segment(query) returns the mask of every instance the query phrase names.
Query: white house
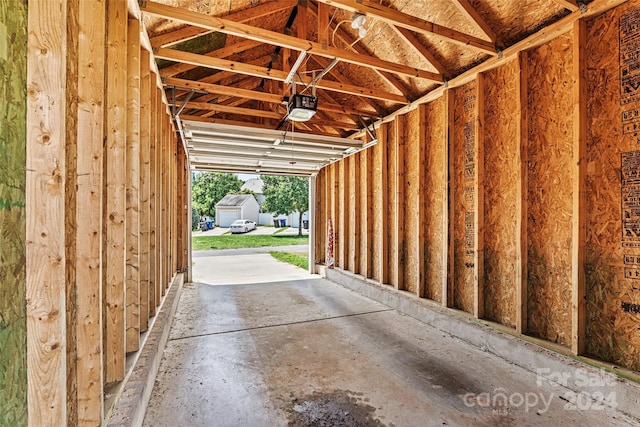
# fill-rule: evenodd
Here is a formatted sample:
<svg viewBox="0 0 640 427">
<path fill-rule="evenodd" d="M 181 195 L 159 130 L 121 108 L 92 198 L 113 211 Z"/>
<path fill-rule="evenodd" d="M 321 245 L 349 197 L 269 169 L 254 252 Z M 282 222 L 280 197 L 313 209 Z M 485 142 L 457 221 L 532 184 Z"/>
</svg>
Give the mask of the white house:
<svg viewBox="0 0 640 427">
<path fill-rule="evenodd" d="M 260 207 L 254 196 L 250 194 L 228 194 L 216 204 L 216 224 L 220 227 L 227 227 L 233 222 L 238 219 L 247 219 L 252 220 L 258 223 Z"/>
<path fill-rule="evenodd" d="M 242 185 L 241 190 L 249 190 L 254 193 L 258 203 L 261 206 L 265 199 L 265 197 L 263 194 L 264 183 L 261 178 L 250 178 Z"/>
</svg>

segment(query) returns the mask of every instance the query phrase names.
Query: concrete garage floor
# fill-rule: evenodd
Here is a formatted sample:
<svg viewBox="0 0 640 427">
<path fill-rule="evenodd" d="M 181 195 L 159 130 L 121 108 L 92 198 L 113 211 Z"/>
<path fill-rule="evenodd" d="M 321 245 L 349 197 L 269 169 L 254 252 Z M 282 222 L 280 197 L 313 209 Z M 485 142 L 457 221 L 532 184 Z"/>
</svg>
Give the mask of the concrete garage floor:
<svg viewBox="0 0 640 427">
<path fill-rule="evenodd" d="M 570 425 L 593 426 L 619 426 L 638 425 L 635 421 L 609 408 L 594 404 L 581 412 L 572 404 L 570 392 L 539 378 L 534 374 L 335 284 L 273 259 L 267 254 L 248 254 L 231 257 L 218 255 L 195 258 L 194 275 L 200 282 L 185 285 L 145 418 L 145 426 L 454 426 L 555 426 Z"/>
</svg>

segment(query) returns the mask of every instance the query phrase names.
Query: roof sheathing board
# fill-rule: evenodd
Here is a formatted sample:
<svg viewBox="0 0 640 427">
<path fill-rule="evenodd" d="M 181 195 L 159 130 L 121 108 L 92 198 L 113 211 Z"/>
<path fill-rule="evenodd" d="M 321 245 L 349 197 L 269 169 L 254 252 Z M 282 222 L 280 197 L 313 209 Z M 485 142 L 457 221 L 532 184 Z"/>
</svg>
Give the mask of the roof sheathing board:
<svg viewBox="0 0 640 427">
<path fill-rule="evenodd" d="M 550 0 L 524 1 L 502 0 L 467 0 L 485 21 L 496 33 L 499 38 L 507 47 L 525 38 L 545 26 L 571 13 L 554 1 Z"/>
</svg>

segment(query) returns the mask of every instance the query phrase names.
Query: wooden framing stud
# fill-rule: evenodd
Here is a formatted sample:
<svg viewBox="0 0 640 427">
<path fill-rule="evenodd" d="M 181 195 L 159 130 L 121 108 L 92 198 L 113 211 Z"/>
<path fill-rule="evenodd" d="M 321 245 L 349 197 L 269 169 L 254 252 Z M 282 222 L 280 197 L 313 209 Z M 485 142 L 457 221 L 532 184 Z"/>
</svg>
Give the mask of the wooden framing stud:
<svg viewBox="0 0 640 427">
<path fill-rule="evenodd" d="M 573 48 L 574 62 L 573 78 L 574 82 L 573 95 L 573 135 L 574 139 L 573 156 L 573 202 L 572 225 L 573 229 L 572 246 L 572 330 L 571 349 L 574 354 L 579 355 L 585 353 L 586 343 L 586 285 L 585 268 L 586 236 L 586 159 L 587 113 L 586 54 L 585 50 L 586 38 L 586 22 L 579 20 L 574 23 L 574 35 Z"/>
</svg>

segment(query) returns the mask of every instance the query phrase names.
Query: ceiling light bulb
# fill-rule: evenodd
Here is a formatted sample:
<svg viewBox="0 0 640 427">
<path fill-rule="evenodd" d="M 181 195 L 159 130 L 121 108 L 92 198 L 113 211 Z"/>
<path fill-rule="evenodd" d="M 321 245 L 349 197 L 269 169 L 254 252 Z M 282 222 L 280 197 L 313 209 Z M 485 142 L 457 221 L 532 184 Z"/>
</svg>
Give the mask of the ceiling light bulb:
<svg viewBox="0 0 640 427">
<path fill-rule="evenodd" d="M 359 37 L 360 38 L 362 39 L 366 37 L 367 33 L 367 29 L 363 27 L 360 27 L 358 31 Z"/>
<path fill-rule="evenodd" d="M 351 28 L 356 29 L 360 28 L 364 25 L 366 21 L 366 17 L 364 14 L 356 13 L 352 16 Z"/>
</svg>

